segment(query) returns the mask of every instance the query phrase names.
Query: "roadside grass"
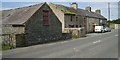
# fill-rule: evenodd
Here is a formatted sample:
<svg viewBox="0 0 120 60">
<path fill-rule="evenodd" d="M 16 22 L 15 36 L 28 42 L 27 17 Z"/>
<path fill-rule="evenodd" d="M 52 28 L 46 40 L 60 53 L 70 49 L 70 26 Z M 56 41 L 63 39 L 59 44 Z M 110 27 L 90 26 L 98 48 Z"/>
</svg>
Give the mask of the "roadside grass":
<svg viewBox="0 0 120 60">
<path fill-rule="evenodd" d="M 3 45 L 1 50 L 3 51 L 12 49 L 12 47 L 11 46 L 7 44 L 8 45 Z"/>
<path fill-rule="evenodd" d="M 80 38 L 80 37 L 76 35 L 72 35 L 72 38 L 75 39 Z"/>
</svg>

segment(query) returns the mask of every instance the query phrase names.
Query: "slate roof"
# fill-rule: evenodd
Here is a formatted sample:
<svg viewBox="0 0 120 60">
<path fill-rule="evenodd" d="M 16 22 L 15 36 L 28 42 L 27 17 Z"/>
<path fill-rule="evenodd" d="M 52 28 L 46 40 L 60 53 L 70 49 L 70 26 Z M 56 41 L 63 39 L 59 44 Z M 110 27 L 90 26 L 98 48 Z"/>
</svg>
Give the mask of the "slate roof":
<svg viewBox="0 0 120 60">
<path fill-rule="evenodd" d="M 38 4 L 25 7 L 13 9 L 0 11 L 2 12 L 2 24 L 22 24 L 26 22 L 39 8 L 44 4 L 42 3 L 40 4 Z"/>
<path fill-rule="evenodd" d="M 39 4 L 33 5 L 25 7 L 13 9 L 0 11 L 1 14 L 2 12 L 2 24 L 24 24 L 37 10 L 45 3 L 41 3 Z M 49 5 L 51 4 L 48 5 L 52 6 L 53 5 L 61 11 L 68 12 L 73 12 L 77 14 L 78 15 L 92 17 L 104 19 L 106 19 L 106 18 L 99 14 L 94 13 L 96 12 L 91 12 L 81 9 L 73 9 L 73 8 L 62 5 L 56 4 Z M 55 13 L 57 13 L 56 11 Z"/>
<path fill-rule="evenodd" d="M 103 19 L 107 19 L 101 15 L 94 12 L 90 12 L 86 10 L 78 8 L 79 9 L 73 9 L 75 8 L 65 6 L 63 5 L 55 4 L 51 4 L 57 7 L 56 8 L 60 9 L 61 11 L 68 12 L 72 12 L 77 14 L 78 15 L 91 17 Z M 56 11 L 56 13 L 57 13 L 57 12 Z"/>
</svg>

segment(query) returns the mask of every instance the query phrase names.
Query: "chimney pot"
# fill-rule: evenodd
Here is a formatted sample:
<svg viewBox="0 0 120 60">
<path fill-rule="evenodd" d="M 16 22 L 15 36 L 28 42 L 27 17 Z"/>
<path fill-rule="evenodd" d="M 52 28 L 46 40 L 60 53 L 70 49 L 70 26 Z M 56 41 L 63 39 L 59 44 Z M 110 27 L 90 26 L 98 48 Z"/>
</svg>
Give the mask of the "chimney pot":
<svg viewBox="0 0 120 60">
<path fill-rule="evenodd" d="M 77 9 L 78 8 L 78 4 L 75 2 L 71 4 L 71 6 L 72 8 Z"/>
<path fill-rule="evenodd" d="M 91 12 L 91 7 L 89 6 L 84 9 L 90 12 Z"/>
<path fill-rule="evenodd" d="M 102 10 L 98 9 L 94 11 L 98 14 L 101 14 L 101 11 Z"/>
</svg>

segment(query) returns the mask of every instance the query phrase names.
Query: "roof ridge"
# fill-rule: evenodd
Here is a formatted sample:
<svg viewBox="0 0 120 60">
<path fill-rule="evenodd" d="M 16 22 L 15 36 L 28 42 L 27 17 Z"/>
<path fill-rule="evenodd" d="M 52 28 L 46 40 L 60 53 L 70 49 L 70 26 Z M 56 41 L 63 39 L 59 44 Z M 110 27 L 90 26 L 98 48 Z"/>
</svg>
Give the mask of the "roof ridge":
<svg viewBox="0 0 120 60">
<path fill-rule="evenodd" d="M 74 10 L 75 13 L 75 11 L 83 13 L 83 15 L 91 17 L 100 18 L 102 18 L 107 19 L 105 17 L 100 14 L 98 14 L 93 11 L 90 12 L 84 9 L 80 8 L 75 9 L 68 6 L 62 5 L 63 4 L 58 4 L 50 3 L 56 6 L 61 6 L 67 8 L 69 8 L 65 10 L 72 11 Z M 68 9 L 72 9 L 73 10 L 68 10 Z M 62 9 L 61 7 L 60 9 Z M 78 12 L 77 14 L 79 14 Z"/>
<path fill-rule="evenodd" d="M 69 8 L 76 10 L 77 9 L 75 9 L 71 7 L 60 4 L 56 4 L 52 3 L 50 4 L 59 5 Z M 85 9 L 78 8 L 79 9 L 83 10 Z M 85 10 L 85 11 L 86 11 L 87 10 Z"/>
</svg>

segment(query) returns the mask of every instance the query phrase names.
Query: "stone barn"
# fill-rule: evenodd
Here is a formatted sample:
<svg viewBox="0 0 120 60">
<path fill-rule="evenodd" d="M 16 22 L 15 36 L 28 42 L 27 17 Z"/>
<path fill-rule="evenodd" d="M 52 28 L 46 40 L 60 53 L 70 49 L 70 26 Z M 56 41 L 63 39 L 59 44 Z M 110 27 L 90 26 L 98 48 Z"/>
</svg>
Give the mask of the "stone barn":
<svg viewBox="0 0 120 60">
<path fill-rule="evenodd" d="M 18 47 L 31 45 L 36 44 L 43 43 L 56 40 L 60 40 L 62 36 L 62 25 L 60 21 L 56 15 L 54 13 L 47 3 L 40 3 L 42 4 L 38 4 L 25 7 L 13 9 L 1 11 L 2 13 L 2 28 L 3 44 L 9 44 L 13 46 L 14 47 Z"/>
</svg>

